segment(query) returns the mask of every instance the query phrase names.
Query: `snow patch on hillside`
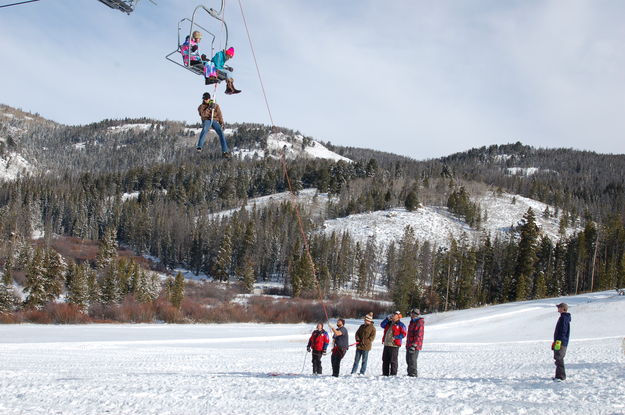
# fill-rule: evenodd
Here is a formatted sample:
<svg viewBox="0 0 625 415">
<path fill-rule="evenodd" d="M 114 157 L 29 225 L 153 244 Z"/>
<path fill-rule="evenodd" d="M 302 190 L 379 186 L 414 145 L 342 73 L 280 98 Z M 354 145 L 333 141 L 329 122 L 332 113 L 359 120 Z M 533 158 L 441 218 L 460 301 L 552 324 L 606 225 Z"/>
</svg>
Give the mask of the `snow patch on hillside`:
<svg viewBox="0 0 625 415">
<path fill-rule="evenodd" d="M 10 152 L 0 157 L 0 180 L 10 181 L 14 180 L 23 175 L 31 173 L 35 168 L 25 159 L 19 154 L 14 152 Z"/>
<path fill-rule="evenodd" d="M 294 159 L 299 157 L 313 159 L 326 159 L 336 161 L 340 161 L 351 162 L 351 160 L 336 153 L 330 150 L 322 144 L 314 140 L 308 139 L 299 134 L 292 136 L 281 132 L 270 134 L 267 139 L 267 150 L 259 149 L 243 149 L 232 152 L 239 158 L 252 157 L 263 158 L 266 156 L 278 159 L 283 150 L 287 159 Z"/>
<path fill-rule="evenodd" d="M 405 226 L 410 226 L 414 229 L 417 240 L 422 241 L 429 241 L 435 245 L 448 246 L 450 236 L 457 240 L 464 236 L 471 237 L 475 232 L 464 222 L 449 213 L 446 208 L 426 206 L 410 212 L 403 208 L 398 208 L 382 211 L 351 215 L 346 217 L 324 221 L 324 231 L 328 236 L 334 232 L 338 234 L 348 232 L 352 238 L 364 244 L 370 237 L 374 237 L 377 244 L 386 247 L 393 241 L 398 241 L 403 237 Z"/>
<path fill-rule="evenodd" d="M 300 190 L 295 196 L 288 192 L 283 192 L 251 199 L 248 200 L 246 205 L 244 206 L 246 210 L 250 211 L 255 208 L 261 209 L 273 205 L 278 205 L 286 201 L 293 200 L 300 204 L 304 205 L 308 209 L 323 209 L 327 204 L 329 197 L 327 193 L 318 193 L 317 189 L 313 188 Z M 209 215 L 209 218 L 214 219 L 230 216 L 234 213 L 239 211 L 241 207 L 222 211 Z"/>
<path fill-rule="evenodd" d="M 126 124 L 118 126 L 114 126 L 108 127 L 109 131 L 119 133 L 119 132 L 123 132 L 131 130 L 141 130 L 146 131 L 153 127 L 155 125 L 151 123 L 136 123 L 134 124 Z"/>
<path fill-rule="evenodd" d="M 342 218 L 327 220 L 324 224 L 324 232 L 329 235 L 333 232 L 340 233 L 348 232 L 357 241 L 364 243 L 371 237 L 375 237 L 377 243 L 386 247 L 393 241 L 398 241 L 402 238 L 405 227 L 409 225 L 414 229 L 418 241 L 429 241 L 435 245 L 449 247 L 450 236 L 457 240 L 464 236 L 472 243 L 476 243 L 486 234 L 503 236 L 510 232 L 512 227 L 518 225 L 529 208 L 533 209 L 538 226 L 544 234 L 554 241 L 559 238 L 559 218 L 554 216 L 555 209 L 542 202 L 516 195 L 503 193 L 499 195 L 491 194 L 472 198 L 474 202 L 479 204 L 486 217 L 479 230 L 472 228 L 463 220 L 450 213 L 446 207 L 424 206 L 411 213 L 402 208 L 352 215 Z M 548 208 L 550 216 L 543 217 L 543 212 Z M 569 228 L 566 235 L 572 234 L 576 229 Z"/>
</svg>

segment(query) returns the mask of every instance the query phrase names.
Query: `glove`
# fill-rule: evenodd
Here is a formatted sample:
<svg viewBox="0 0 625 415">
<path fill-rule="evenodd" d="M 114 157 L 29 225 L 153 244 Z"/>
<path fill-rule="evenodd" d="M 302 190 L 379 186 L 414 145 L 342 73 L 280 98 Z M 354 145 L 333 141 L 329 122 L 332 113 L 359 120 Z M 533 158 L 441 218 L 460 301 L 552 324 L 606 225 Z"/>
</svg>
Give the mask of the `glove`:
<svg viewBox="0 0 625 415">
<path fill-rule="evenodd" d="M 326 355 L 327 353 L 327 351 L 325 350 L 323 350 L 322 355 Z"/>
<path fill-rule="evenodd" d="M 227 70 L 231 72 L 233 72 L 234 69 L 232 67 L 228 67 Z"/>
<path fill-rule="evenodd" d="M 555 342 L 552 342 L 551 346 L 551 350 L 554 350 L 555 344 Z"/>
<path fill-rule="evenodd" d="M 415 346 L 411 346 L 408 348 L 409 352 L 414 352 L 416 351 L 416 347 Z"/>
<path fill-rule="evenodd" d="M 311 352 L 311 347 L 307 347 L 307 352 Z"/>
<path fill-rule="evenodd" d="M 559 351 L 561 348 L 561 341 L 559 340 L 555 342 L 554 349 L 555 351 Z"/>
<path fill-rule="evenodd" d="M 391 320 L 392 320 L 393 315 L 391 314 L 390 314 L 385 318 L 390 321 Z"/>
<path fill-rule="evenodd" d="M 201 60 L 206 61 L 208 61 L 208 59 L 206 55 L 204 54 L 201 55 Z"/>
</svg>

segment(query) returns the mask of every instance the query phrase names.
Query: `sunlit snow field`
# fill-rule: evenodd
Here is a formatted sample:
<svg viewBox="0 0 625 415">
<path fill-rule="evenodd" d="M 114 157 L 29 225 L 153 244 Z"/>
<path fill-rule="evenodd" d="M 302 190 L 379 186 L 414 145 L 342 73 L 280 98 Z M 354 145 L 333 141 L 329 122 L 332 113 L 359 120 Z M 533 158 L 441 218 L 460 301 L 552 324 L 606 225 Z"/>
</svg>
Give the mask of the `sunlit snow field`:
<svg viewBox="0 0 625 415">
<path fill-rule="evenodd" d="M 549 344 L 558 315 L 554 305 L 562 299 L 540 300 L 425 316 L 426 324 L 424 348 L 419 357 L 419 378 L 407 378 L 403 347 L 400 354 L 399 377 L 381 377 L 381 329 L 369 359 L 367 376 L 349 376 L 354 354 L 351 348 L 343 362 L 340 379 L 330 377 L 330 356 L 323 358 L 324 376 L 311 376 L 310 355 L 306 355 L 305 346 L 313 324 L 283 325 L 245 324 L 202 325 L 86 325 L 72 326 L 0 325 L 0 414 L 292 414 L 319 413 L 502 414 L 625 414 L 625 359 L 623 345 L 625 334 L 625 298 L 611 291 L 565 298 L 572 314 L 571 339 L 566 359 L 568 380 L 562 383 L 552 382 L 554 367 Z M 347 323 L 351 341 L 360 321 L 352 320 Z"/>
</svg>

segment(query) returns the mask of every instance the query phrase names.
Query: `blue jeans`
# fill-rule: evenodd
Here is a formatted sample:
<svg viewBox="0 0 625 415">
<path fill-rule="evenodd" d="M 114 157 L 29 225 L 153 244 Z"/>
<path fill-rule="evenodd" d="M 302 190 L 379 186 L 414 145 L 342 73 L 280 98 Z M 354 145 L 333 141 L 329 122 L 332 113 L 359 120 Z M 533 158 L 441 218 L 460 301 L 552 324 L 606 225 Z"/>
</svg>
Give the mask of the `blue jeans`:
<svg viewBox="0 0 625 415">
<path fill-rule="evenodd" d="M 354 374 L 357 372 L 360 359 L 362 358 L 362 365 L 360 371 L 360 375 L 364 375 L 366 370 L 368 358 L 368 355 L 369 351 L 362 350 L 356 349 L 355 356 L 354 365 L 353 365 L 351 373 Z"/>
<path fill-rule="evenodd" d="M 197 148 L 203 148 L 205 142 L 206 136 L 211 127 L 215 130 L 219 138 L 221 145 L 222 152 L 224 153 L 229 151 L 227 143 L 219 122 L 213 120 L 211 123 L 211 120 L 204 120 L 202 124 L 202 128 L 197 145 Z"/>
</svg>

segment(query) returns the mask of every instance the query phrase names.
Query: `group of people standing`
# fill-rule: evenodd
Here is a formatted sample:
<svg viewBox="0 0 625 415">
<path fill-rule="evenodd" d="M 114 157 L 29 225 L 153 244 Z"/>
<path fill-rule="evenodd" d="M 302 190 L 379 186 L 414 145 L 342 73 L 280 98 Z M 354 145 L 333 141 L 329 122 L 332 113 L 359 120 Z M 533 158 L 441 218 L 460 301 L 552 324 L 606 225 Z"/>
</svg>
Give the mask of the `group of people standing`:
<svg viewBox="0 0 625 415">
<path fill-rule="evenodd" d="M 406 336 L 406 359 L 408 367 L 408 376 L 416 377 L 418 352 L 422 349 L 424 330 L 424 321 L 418 309 L 412 309 L 410 313 L 411 320 L 408 328 L 401 322 L 402 314 L 398 311 L 388 316 L 382 321 L 381 326 L 384 330 L 382 340 L 384 347 L 382 359 L 384 376 L 397 376 L 399 351 Z M 364 323 L 356 330 L 355 338 L 356 352 L 351 374 L 359 373 L 364 376 L 367 368 L 368 358 L 376 336 L 376 329 L 373 323 L 373 313 L 369 313 L 364 318 Z M 329 326 L 332 331 L 333 348 L 331 352 L 332 376 L 339 377 L 341 362 L 350 346 L 348 338 L 348 332 L 345 326 L 345 320 L 340 318 L 336 323 L 336 328 Z M 330 338 L 322 323 L 318 323 L 316 328 L 311 335 L 306 349 L 312 353 L 313 374 L 322 374 L 321 357 L 326 354 Z"/>
<path fill-rule="evenodd" d="M 410 322 L 407 328 L 401 320 L 402 314 L 398 311 L 386 317 L 379 326 L 384 329 L 382 340 L 384 346 L 382 356 L 382 375 L 387 376 L 396 376 L 398 371 L 398 361 L 399 351 L 405 337 L 407 371 L 407 375 L 411 377 L 418 377 L 417 362 L 419 353 L 422 349 L 424 333 L 424 321 L 419 310 L 415 308 L 410 311 Z M 561 303 L 556 306 L 560 315 L 554 333 L 554 340 L 551 347 L 553 351 L 556 369 L 554 380 L 563 382 L 566 378 L 564 359 L 569 342 L 571 317 L 566 303 Z M 356 330 L 355 338 L 356 352 L 351 372 L 352 376 L 357 373 L 364 375 L 367 369 L 368 357 L 373 345 L 376 335 L 376 330 L 373 319 L 373 313 L 368 313 L 364 318 L 364 323 Z M 329 326 L 333 333 L 333 347 L 331 351 L 332 376 L 338 377 L 340 372 L 340 365 L 350 346 L 344 319 L 340 318 L 336 321 L 336 328 Z M 324 329 L 323 323 L 318 323 L 310 337 L 307 346 L 307 351 L 312 353 L 313 374 L 322 375 L 322 368 L 321 357 L 326 354 L 330 339 L 328 334 Z"/>
</svg>

